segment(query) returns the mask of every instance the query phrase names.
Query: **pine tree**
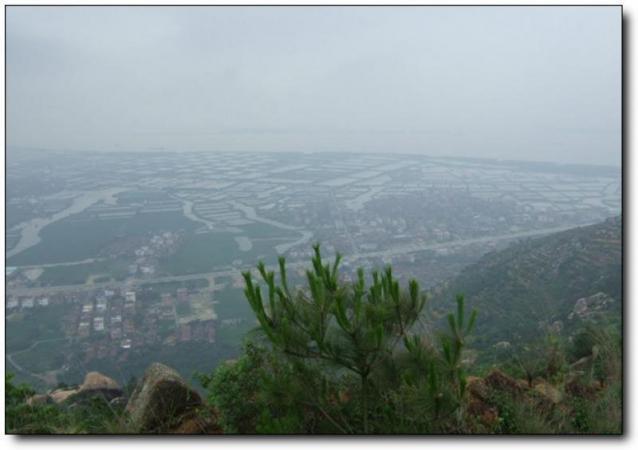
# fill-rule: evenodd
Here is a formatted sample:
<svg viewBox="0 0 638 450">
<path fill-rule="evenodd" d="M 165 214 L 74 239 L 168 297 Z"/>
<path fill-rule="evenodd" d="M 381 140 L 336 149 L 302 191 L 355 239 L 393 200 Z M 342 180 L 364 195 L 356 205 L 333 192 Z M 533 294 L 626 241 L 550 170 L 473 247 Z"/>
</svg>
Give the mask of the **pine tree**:
<svg viewBox="0 0 638 450">
<path fill-rule="evenodd" d="M 429 380 L 426 386 L 433 404 L 441 400 L 439 376 L 436 371 L 433 357 L 425 351 L 421 337 L 414 333 L 415 324 L 421 319 L 426 302 L 426 297 L 415 280 L 409 281 L 407 292 L 401 289 L 389 266 L 382 272 L 372 271 L 371 280 L 367 280 L 362 269 L 358 269 L 356 280 L 351 283 L 341 282 L 339 278 L 341 255 L 337 254 L 333 263 L 323 263 L 319 245 L 315 245 L 312 269 L 305 272 L 309 289 L 292 291 L 288 285 L 285 258 L 279 258 L 279 279 L 261 263 L 257 266 L 266 291 L 248 271 L 243 274 L 246 283 L 245 294 L 259 322 L 261 329 L 275 350 L 285 355 L 300 372 L 319 368 L 326 384 L 340 376 L 354 376 L 358 380 L 357 387 L 358 410 L 362 433 L 368 433 L 376 431 L 371 424 L 371 402 L 377 401 L 379 391 L 391 387 L 379 385 L 380 374 L 397 361 L 397 354 L 407 355 L 418 363 L 416 379 Z M 451 320 L 451 335 L 442 340 L 443 351 L 457 386 L 456 397 L 463 396 L 464 380 L 460 361 L 465 334 L 469 332 L 475 320 L 475 311 L 468 322 L 464 322 L 464 306 L 461 299 L 457 313 Z M 351 423 L 340 423 L 339 429 L 355 430 Z"/>
</svg>

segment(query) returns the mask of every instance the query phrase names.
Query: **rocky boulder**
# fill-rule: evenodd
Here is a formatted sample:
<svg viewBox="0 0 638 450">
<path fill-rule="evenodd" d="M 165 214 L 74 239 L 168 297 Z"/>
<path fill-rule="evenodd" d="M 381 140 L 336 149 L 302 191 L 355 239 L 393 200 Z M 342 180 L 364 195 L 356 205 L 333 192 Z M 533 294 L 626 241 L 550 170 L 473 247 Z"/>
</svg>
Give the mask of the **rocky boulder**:
<svg viewBox="0 0 638 450">
<path fill-rule="evenodd" d="M 545 381 L 541 381 L 534 385 L 534 390 L 544 398 L 553 404 L 557 404 L 561 402 L 563 397 L 561 392 L 555 387 Z"/>
<path fill-rule="evenodd" d="M 519 382 L 519 381 L 509 376 L 497 369 L 493 369 L 484 379 L 485 385 L 492 389 L 505 392 L 511 395 L 518 395 L 523 392 L 523 388 Z"/>
<path fill-rule="evenodd" d="M 174 369 L 159 363 L 154 363 L 146 370 L 142 379 L 138 384 L 127 404 L 126 409 L 129 415 L 131 426 L 134 432 L 141 433 L 158 433 L 175 432 L 183 425 L 191 421 L 196 415 L 196 411 L 202 404 L 201 398 L 197 392 L 190 388 L 180 375 Z M 197 428 L 192 426 L 188 429 Z"/>
<path fill-rule="evenodd" d="M 602 291 L 588 297 L 583 297 L 576 300 L 572 312 L 568 315 L 568 319 L 571 320 L 578 318 L 582 320 L 589 319 L 593 319 L 603 311 L 609 308 L 614 303 L 614 299 Z"/>
<path fill-rule="evenodd" d="M 484 380 L 478 377 L 474 376 L 468 376 L 466 380 L 467 382 L 467 390 L 471 396 L 483 401 L 487 401 L 489 396 L 489 389 Z"/>
<path fill-rule="evenodd" d="M 50 398 L 57 404 L 65 403 L 69 398 L 78 393 L 78 389 L 72 389 L 64 388 L 62 389 L 57 389 L 49 393 Z"/>
<path fill-rule="evenodd" d="M 92 390 L 120 390 L 120 387 L 117 382 L 110 378 L 98 372 L 91 372 L 87 373 L 83 382 L 79 389 L 80 392 Z"/>
<path fill-rule="evenodd" d="M 38 406 L 55 403 L 54 402 L 53 400 L 50 396 L 46 394 L 37 394 L 30 397 L 26 400 L 26 404 L 29 406 L 33 407 Z"/>
<path fill-rule="evenodd" d="M 98 372 L 89 372 L 86 375 L 82 384 L 78 389 L 77 394 L 73 398 L 74 401 L 87 398 L 100 397 L 108 401 L 118 397 L 122 396 L 123 392 L 118 383 L 112 379 Z"/>
<path fill-rule="evenodd" d="M 85 377 L 84 381 L 79 387 L 73 388 L 63 388 L 52 391 L 49 395 L 54 402 L 58 404 L 67 404 L 67 405 L 80 403 L 92 398 L 101 398 L 107 401 L 107 402 L 115 398 L 122 396 L 123 392 L 117 382 L 110 378 L 98 372 L 89 372 Z"/>
<path fill-rule="evenodd" d="M 467 379 L 467 389 L 469 397 L 467 413 L 472 417 L 476 418 L 481 424 L 489 429 L 493 428 L 498 422 L 498 409 L 494 406 L 490 404 L 490 390 L 484 380 L 478 377 L 470 376 Z"/>
</svg>

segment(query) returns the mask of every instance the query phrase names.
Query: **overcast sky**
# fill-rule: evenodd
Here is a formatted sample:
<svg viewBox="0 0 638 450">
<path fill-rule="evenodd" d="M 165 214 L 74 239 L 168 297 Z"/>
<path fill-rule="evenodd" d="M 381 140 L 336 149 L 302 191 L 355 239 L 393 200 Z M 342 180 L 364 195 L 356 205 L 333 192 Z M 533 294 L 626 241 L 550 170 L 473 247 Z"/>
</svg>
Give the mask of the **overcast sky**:
<svg viewBox="0 0 638 450">
<path fill-rule="evenodd" d="M 12 146 L 99 151 L 149 150 L 362 151 L 408 153 L 620 165 L 621 149 L 621 12 L 619 7 L 299 7 L 7 7 L 7 143 Z"/>
</svg>

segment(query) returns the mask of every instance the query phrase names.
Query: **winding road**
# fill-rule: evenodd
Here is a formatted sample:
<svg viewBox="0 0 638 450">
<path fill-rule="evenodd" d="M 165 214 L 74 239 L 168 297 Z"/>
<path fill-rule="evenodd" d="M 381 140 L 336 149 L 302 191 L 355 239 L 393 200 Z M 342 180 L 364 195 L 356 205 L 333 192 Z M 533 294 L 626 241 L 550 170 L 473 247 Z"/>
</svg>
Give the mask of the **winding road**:
<svg viewBox="0 0 638 450">
<path fill-rule="evenodd" d="M 41 343 L 50 342 L 63 341 L 67 341 L 71 338 L 65 337 L 63 338 L 56 338 L 41 340 L 36 341 L 32 344 L 28 348 L 11 353 L 6 355 L 6 360 L 17 370 L 39 379 L 46 383 L 49 381 L 40 374 L 34 373 L 26 369 L 14 361 L 13 357 L 19 354 L 28 352 L 32 350 Z"/>
</svg>

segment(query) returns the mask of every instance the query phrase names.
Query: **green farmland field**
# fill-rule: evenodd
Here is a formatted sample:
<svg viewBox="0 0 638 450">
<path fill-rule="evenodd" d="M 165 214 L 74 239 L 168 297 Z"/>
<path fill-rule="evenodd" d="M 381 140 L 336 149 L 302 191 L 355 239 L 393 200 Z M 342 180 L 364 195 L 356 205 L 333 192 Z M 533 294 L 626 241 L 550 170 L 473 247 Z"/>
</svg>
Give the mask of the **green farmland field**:
<svg viewBox="0 0 638 450">
<path fill-rule="evenodd" d="M 78 214 L 49 225 L 41 231 L 41 242 L 10 258 L 7 264 L 17 266 L 65 262 L 82 260 L 96 257 L 101 249 L 118 238 L 127 237 L 162 231 L 191 231 L 198 227 L 196 223 L 188 219 L 178 212 L 161 212 L 155 213 L 138 214 L 129 218 L 105 219 L 94 219 L 85 214 Z"/>
<path fill-rule="evenodd" d="M 217 233 L 195 234 L 186 237 L 180 249 L 174 254 L 162 260 L 162 267 L 164 271 L 176 275 L 210 272 L 221 268 L 231 266 L 235 260 L 241 260 L 242 264 L 254 264 L 255 261 L 262 260 L 267 263 L 275 262 L 277 256 L 272 242 L 254 241 L 251 249 L 247 251 L 241 251 L 234 239 L 235 234 L 226 232 L 215 232 Z"/>
</svg>

